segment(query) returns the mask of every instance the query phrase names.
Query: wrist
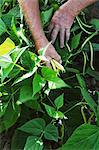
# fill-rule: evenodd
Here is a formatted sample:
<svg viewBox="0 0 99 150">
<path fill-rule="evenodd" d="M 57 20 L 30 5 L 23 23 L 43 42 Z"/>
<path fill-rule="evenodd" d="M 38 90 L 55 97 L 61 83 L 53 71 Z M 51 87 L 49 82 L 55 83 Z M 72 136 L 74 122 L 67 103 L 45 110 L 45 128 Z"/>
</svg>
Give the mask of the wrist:
<svg viewBox="0 0 99 150">
<path fill-rule="evenodd" d="M 37 51 L 42 48 L 44 48 L 48 45 L 49 41 L 45 38 L 47 37 L 42 37 L 41 35 L 41 37 L 33 41 L 35 41 L 35 44 Z"/>
<path fill-rule="evenodd" d="M 63 14 L 68 14 L 73 17 L 74 17 L 78 14 L 77 1 L 76 2 L 69 0 L 67 2 L 62 5 L 59 9 L 60 11 L 58 12 L 62 11 Z"/>
<path fill-rule="evenodd" d="M 93 3 L 97 1 L 98 0 L 68 0 L 67 3 L 68 8 L 69 6 L 70 11 L 74 17 L 78 15 L 80 12 L 82 10 L 86 7 Z"/>
<path fill-rule="evenodd" d="M 76 17 L 80 12 L 82 8 L 82 5 L 80 1 L 74 0 L 75 1 L 70 0 L 68 1 L 67 2 L 67 7 L 69 8 L 70 14 L 74 17 Z"/>
</svg>

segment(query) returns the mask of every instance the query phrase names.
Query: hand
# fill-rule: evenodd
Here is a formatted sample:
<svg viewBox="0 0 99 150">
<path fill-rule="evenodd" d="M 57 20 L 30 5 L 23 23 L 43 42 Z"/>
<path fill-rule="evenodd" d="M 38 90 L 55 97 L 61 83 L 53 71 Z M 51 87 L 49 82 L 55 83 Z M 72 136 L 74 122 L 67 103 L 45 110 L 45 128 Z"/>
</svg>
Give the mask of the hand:
<svg viewBox="0 0 99 150">
<path fill-rule="evenodd" d="M 46 62 L 47 66 L 50 66 L 51 59 L 54 59 L 61 64 L 62 62 L 60 55 L 58 54 L 52 44 L 50 44 L 48 48 L 45 52 L 45 57 L 49 60 Z"/>
<path fill-rule="evenodd" d="M 46 38 L 42 38 L 42 39 L 38 40 L 35 42 L 37 50 L 39 51 L 40 49 L 45 48 L 47 47 L 47 49 L 45 50 L 45 54 L 44 55 L 46 59 L 46 60 L 43 60 L 43 61 L 46 61 L 47 66 L 50 66 L 50 61 L 51 61 L 51 59 L 54 59 L 60 63 L 62 63 L 60 55 L 56 52 L 55 48 L 53 47 L 53 45 L 48 42 L 48 40 Z M 47 47 L 48 46 L 48 47 Z M 39 53 L 39 52 L 38 53 Z"/>
<path fill-rule="evenodd" d="M 72 13 L 70 7 L 69 9 L 68 3 L 66 3 L 60 7 L 58 11 L 56 11 L 51 21 L 51 23 L 49 27 L 49 31 L 51 34 L 51 39 L 53 43 L 54 43 L 56 39 L 59 32 L 60 32 L 60 47 L 62 48 L 64 47 L 65 37 L 67 42 L 68 41 L 70 36 L 70 29 L 73 23 L 74 19 L 74 17 Z"/>
</svg>

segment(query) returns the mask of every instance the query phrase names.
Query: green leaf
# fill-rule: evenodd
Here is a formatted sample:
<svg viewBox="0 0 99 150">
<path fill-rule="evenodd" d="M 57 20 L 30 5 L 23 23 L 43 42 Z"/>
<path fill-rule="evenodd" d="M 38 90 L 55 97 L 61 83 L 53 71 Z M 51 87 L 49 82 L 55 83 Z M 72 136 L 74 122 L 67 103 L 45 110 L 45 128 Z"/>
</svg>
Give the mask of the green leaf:
<svg viewBox="0 0 99 150">
<path fill-rule="evenodd" d="M 1 77 L 1 82 L 3 82 L 4 81 L 7 76 L 8 78 L 8 76 L 14 67 L 14 64 L 12 63 L 8 65 L 7 68 L 2 68 L 1 72 L 2 70 Z"/>
<path fill-rule="evenodd" d="M 22 132 L 19 131 L 19 130 L 15 130 L 17 131 L 14 131 L 13 136 L 11 140 L 11 150 L 23 150 L 24 148 L 24 146 L 26 142 L 28 135 L 26 133 Z"/>
<path fill-rule="evenodd" d="M 6 68 L 11 64 L 13 63 L 12 58 L 8 55 L 3 55 L 5 56 L 0 56 L 0 65 L 2 68 Z"/>
<path fill-rule="evenodd" d="M 86 72 L 88 74 L 93 77 L 98 81 L 99 81 L 99 72 L 91 69 L 92 68 L 88 68 Z"/>
<path fill-rule="evenodd" d="M 33 80 L 33 95 L 35 95 L 37 93 L 45 86 L 46 82 L 41 76 L 42 75 L 40 75 L 36 73 Z"/>
<path fill-rule="evenodd" d="M 6 110 L 8 106 L 8 103 L 2 102 L 1 100 L 0 105 L 0 117 L 2 117 L 5 113 Z M 2 94 L 2 93 L 1 92 L 1 94 Z"/>
<path fill-rule="evenodd" d="M 48 124 L 45 129 L 44 136 L 46 139 L 51 140 L 58 142 L 58 130 L 56 126 L 52 124 Z"/>
<path fill-rule="evenodd" d="M 30 77 L 36 72 L 37 68 L 38 67 L 34 67 L 32 71 L 29 72 L 18 78 L 14 81 L 13 85 L 18 83 Z"/>
<path fill-rule="evenodd" d="M 64 103 L 64 101 L 63 94 L 61 95 L 60 96 L 56 98 L 54 102 L 57 108 L 58 109 L 62 107 Z"/>
<path fill-rule="evenodd" d="M 47 67 L 43 67 L 41 71 L 43 76 L 45 80 L 50 81 L 54 81 L 57 76 L 57 73 L 53 70 L 52 69 Z"/>
<path fill-rule="evenodd" d="M 16 7 L 14 7 L 11 9 L 10 10 L 8 13 L 2 15 L 2 19 L 6 25 L 7 26 L 10 28 L 11 28 L 11 23 L 13 16 L 15 19 L 19 19 L 20 17 L 20 9 L 18 5 L 16 3 Z M 16 22 L 17 24 L 17 21 Z"/>
<path fill-rule="evenodd" d="M 33 100 L 26 102 L 25 105 L 30 108 L 37 111 L 41 111 L 42 113 L 42 109 L 38 101 L 37 102 L 38 96 L 36 94 L 33 98 Z"/>
<path fill-rule="evenodd" d="M 0 36 L 7 31 L 6 25 L 5 24 L 1 18 L 0 19 Z"/>
<path fill-rule="evenodd" d="M 78 30 L 79 29 L 80 29 L 79 25 L 76 23 L 75 22 L 72 28 L 71 27 L 71 32 L 74 32 Z"/>
<path fill-rule="evenodd" d="M 21 87 L 20 91 L 19 102 L 21 102 L 22 103 L 33 99 L 32 95 L 33 91 L 32 90 L 32 86 L 30 85 L 25 85 Z"/>
<path fill-rule="evenodd" d="M 56 111 L 56 116 L 53 117 L 56 119 L 64 119 L 62 118 L 67 119 L 67 117 L 60 111 Z"/>
<path fill-rule="evenodd" d="M 77 79 L 79 83 L 82 88 L 86 88 L 86 84 L 83 78 L 83 77 L 78 74 L 76 74 Z"/>
<path fill-rule="evenodd" d="M 82 88 L 81 87 L 81 92 L 83 97 L 90 107 L 94 112 L 96 115 L 96 109 L 97 105 L 90 95 L 86 89 Z"/>
<path fill-rule="evenodd" d="M 95 19 L 95 18 L 91 20 L 91 23 L 95 29 L 99 31 L 99 19 Z"/>
<path fill-rule="evenodd" d="M 95 114 L 96 112 L 96 108 L 97 106 L 95 102 L 92 98 L 88 92 L 86 88 L 86 85 L 84 79 L 78 74 L 76 75 L 79 83 L 81 87 L 80 89 L 83 97 L 90 107 L 94 112 Z"/>
<path fill-rule="evenodd" d="M 50 10 L 42 11 L 41 14 L 42 24 L 44 25 L 49 22 L 53 12 L 53 8 L 48 9 Z"/>
<path fill-rule="evenodd" d="M 36 57 L 35 56 L 34 60 L 31 59 L 31 55 L 30 55 L 29 51 L 25 51 L 22 55 L 21 59 L 21 63 L 24 67 L 25 65 L 25 68 L 31 70 L 35 65 L 35 61 L 34 61 Z"/>
<path fill-rule="evenodd" d="M 74 68 L 66 67 L 66 71 L 69 72 L 76 73 L 77 74 L 81 72 L 79 70 Z"/>
<path fill-rule="evenodd" d="M 97 120 L 97 124 L 99 127 L 99 105 L 98 103 L 97 110 L 97 115 L 96 113 Z"/>
<path fill-rule="evenodd" d="M 81 87 L 80 89 L 83 97 L 88 104 L 95 113 L 96 113 L 96 108 L 97 106 L 95 102 L 90 95 L 87 90 L 85 86 L 86 86 L 84 79 L 79 75 L 77 73 L 77 78 L 79 83 Z"/>
<path fill-rule="evenodd" d="M 71 45 L 71 49 L 76 49 L 78 46 L 79 45 L 82 32 L 79 33 L 72 38 Z"/>
<path fill-rule="evenodd" d="M 22 47 L 24 48 L 17 48 L 12 51 L 14 52 L 11 52 L 11 57 L 13 61 L 13 63 L 10 63 L 7 68 L 3 68 L 2 70 L 1 81 L 2 83 L 4 81 L 6 77 L 8 77 L 9 74 L 12 70 L 19 59 L 24 51 L 28 48 L 26 47 Z"/>
<path fill-rule="evenodd" d="M 16 43 L 17 44 L 21 43 L 20 42 L 20 38 L 18 37 L 17 28 L 16 21 L 14 17 L 13 16 L 11 21 L 11 25 L 10 29 L 11 27 L 10 35 L 11 39 L 13 39 Z"/>
<path fill-rule="evenodd" d="M 35 61 L 35 65 L 40 63 L 41 60 L 39 58 L 36 54 L 30 51 L 28 51 L 30 56 L 30 58 L 34 63 Z"/>
<path fill-rule="evenodd" d="M 19 128 L 18 129 L 27 133 L 29 133 L 35 136 L 38 136 L 39 135 L 44 131 L 45 127 L 45 123 L 44 119 L 38 118 L 31 120 L 27 122 L 22 126 Z"/>
<path fill-rule="evenodd" d="M 14 125 L 20 115 L 20 106 L 19 106 L 15 104 L 14 103 L 13 107 L 11 102 L 6 109 L 5 114 L 4 114 L 1 122 L 2 122 L 0 125 L 0 133 L 5 130 L 6 130 L 12 126 L 13 125 Z"/>
<path fill-rule="evenodd" d="M 45 107 L 45 109 L 48 115 L 53 118 L 57 119 L 61 118 L 59 119 L 63 119 L 65 117 L 63 113 L 59 111 L 57 111 L 54 107 L 44 104 L 43 104 Z"/>
<path fill-rule="evenodd" d="M 82 125 L 76 129 L 72 135 L 68 140 L 63 146 L 60 150 L 78 150 L 76 149 L 83 150 L 98 150 L 99 148 L 99 127 L 98 127 L 94 125 L 86 124 L 84 124 Z"/>
<path fill-rule="evenodd" d="M 57 77 L 57 73 L 53 70 L 52 69 L 47 67 L 43 67 L 41 71 L 43 76 L 45 80 L 50 81 L 50 82 L 48 82 L 50 90 L 51 89 L 56 89 L 64 87 L 66 87 L 70 88 L 70 86 L 64 82 L 61 78 Z M 52 81 L 53 82 L 51 82 L 51 81 Z"/>
<path fill-rule="evenodd" d="M 24 69 L 21 69 L 21 66 L 17 65 L 19 66 L 14 66 L 13 71 L 12 69 L 8 76 L 8 78 L 11 78 L 9 79 L 14 78 Z"/>
<path fill-rule="evenodd" d="M 42 150 L 43 148 L 43 144 L 42 140 L 37 137 L 31 136 L 30 135 L 27 139 L 24 149 L 25 150 Z"/>
<path fill-rule="evenodd" d="M 54 118 L 55 115 L 56 117 L 56 112 L 55 108 L 48 105 L 44 104 L 46 111 L 49 116 Z"/>
<path fill-rule="evenodd" d="M 16 47 L 11 54 L 11 57 L 14 63 L 16 63 L 24 52 L 27 50 L 28 46 L 20 48 Z"/>
<path fill-rule="evenodd" d="M 61 78 L 56 77 L 56 78 L 53 79 L 53 82 L 51 81 L 48 82 L 48 85 L 49 89 L 57 89 L 65 87 L 70 88 L 70 86 L 64 82 Z"/>
<path fill-rule="evenodd" d="M 1 7 L 4 1 L 5 0 L 0 0 L 0 7 Z"/>
</svg>

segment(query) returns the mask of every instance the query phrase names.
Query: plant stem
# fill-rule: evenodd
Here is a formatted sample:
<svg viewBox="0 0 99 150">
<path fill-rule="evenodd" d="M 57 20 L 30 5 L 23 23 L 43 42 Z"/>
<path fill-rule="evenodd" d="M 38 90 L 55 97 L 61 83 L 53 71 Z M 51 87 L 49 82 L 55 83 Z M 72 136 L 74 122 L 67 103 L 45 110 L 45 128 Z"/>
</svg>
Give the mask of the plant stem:
<svg viewBox="0 0 99 150">
<path fill-rule="evenodd" d="M 67 113 L 76 107 L 78 106 L 88 104 L 85 102 L 80 102 L 76 104 L 64 112 L 65 115 Z"/>
<path fill-rule="evenodd" d="M 87 121 L 84 111 L 85 106 L 82 106 L 81 109 L 81 113 L 85 124 L 86 122 L 87 124 Z"/>
</svg>

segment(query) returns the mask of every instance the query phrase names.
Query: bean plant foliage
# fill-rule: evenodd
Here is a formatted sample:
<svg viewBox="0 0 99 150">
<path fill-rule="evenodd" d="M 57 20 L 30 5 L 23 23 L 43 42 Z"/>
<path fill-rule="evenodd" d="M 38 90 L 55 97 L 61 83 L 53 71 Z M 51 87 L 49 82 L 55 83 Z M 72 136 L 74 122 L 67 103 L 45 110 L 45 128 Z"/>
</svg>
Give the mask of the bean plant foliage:
<svg viewBox="0 0 99 150">
<path fill-rule="evenodd" d="M 8 133 L 8 141 L 10 138 L 10 149 L 13 150 L 19 149 L 30 150 L 45 150 L 49 149 L 70 150 L 99 150 L 99 91 L 98 87 L 99 75 L 98 69 L 99 65 L 97 57 L 99 49 L 98 41 L 99 19 L 93 18 L 90 20 L 86 19 L 86 13 L 82 12 L 75 19 L 75 21 L 71 29 L 71 36 L 68 44 L 66 43 L 64 48 L 60 50 L 59 39 L 57 39 L 54 45 L 57 51 L 61 56 L 62 59 L 63 71 L 59 71 L 59 68 L 50 68 L 46 66 L 44 62 L 42 62 L 44 48 L 40 51 L 40 55 L 36 55 L 36 49 L 27 25 L 26 24 L 22 13 L 16 0 L 0 0 L 0 135 Z M 40 11 L 43 28 L 47 37 L 50 39 L 47 30 L 52 16 L 62 3 L 62 1 L 54 0 L 40 0 Z M 3 139 L 0 144 L 1 150 L 2 148 Z"/>
</svg>

